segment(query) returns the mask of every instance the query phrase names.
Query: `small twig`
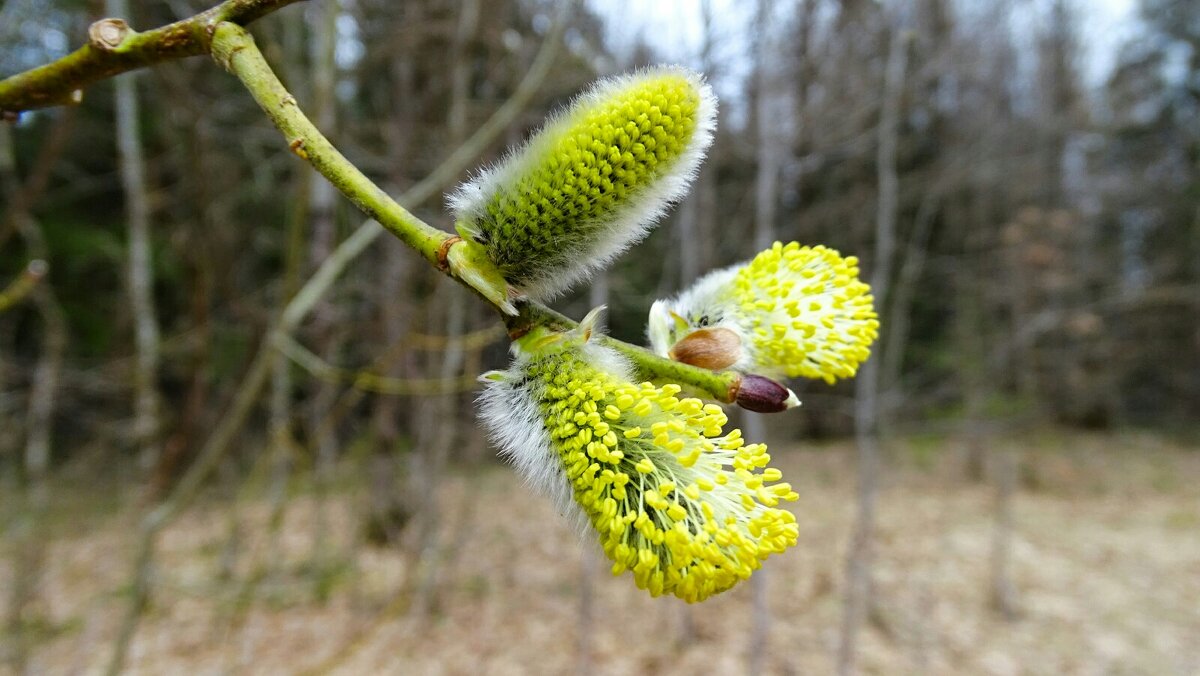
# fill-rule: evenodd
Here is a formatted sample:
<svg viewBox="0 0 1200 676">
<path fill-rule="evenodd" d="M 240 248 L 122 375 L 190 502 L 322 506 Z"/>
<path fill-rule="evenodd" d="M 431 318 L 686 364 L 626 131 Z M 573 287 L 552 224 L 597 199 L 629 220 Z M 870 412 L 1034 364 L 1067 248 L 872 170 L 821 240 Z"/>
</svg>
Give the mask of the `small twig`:
<svg viewBox="0 0 1200 676">
<path fill-rule="evenodd" d="M 228 0 L 215 7 L 183 20 L 143 33 L 133 31 L 122 19 L 110 18 L 99 20 L 89 28 L 89 42 L 77 50 L 55 61 L 12 76 L 0 81 L 0 110 L 10 114 L 39 108 L 80 103 L 84 89 L 94 83 L 128 71 L 164 62 L 208 53 L 214 27 L 223 22 L 245 25 L 267 14 L 300 0 Z"/>
<path fill-rule="evenodd" d="M 468 351 L 477 350 L 492 344 L 505 333 L 500 326 L 494 325 L 457 336 L 437 335 L 412 332 L 401 338 L 400 344 L 414 350 L 435 351 L 458 350 Z"/>
<path fill-rule="evenodd" d="M 40 258 L 29 262 L 22 274 L 12 281 L 0 294 L 0 313 L 8 310 L 21 302 L 31 293 L 38 283 L 45 275 L 48 269 L 47 264 Z"/>
<path fill-rule="evenodd" d="M 212 52 L 214 60 L 240 80 L 266 114 L 284 135 L 294 153 L 309 163 L 357 206 L 432 263 L 437 264 L 439 248 L 451 235 L 424 222 L 395 201 L 339 152 L 300 109 L 295 98 L 285 88 L 263 57 L 250 34 L 236 24 L 225 22 L 217 25 L 213 33 Z"/>
<path fill-rule="evenodd" d="M 398 395 L 426 395 L 460 393 L 472 390 L 479 384 L 474 376 L 462 376 L 450 378 L 403 378 L 389 377 L 367 371 L 357 371 L 341 368 L 330 364 L 289 336 L 277 333 L 276 348 L 312 376 L 329 382 L 350 384 L 354 388 L 379 394 Z"/>
</svg>

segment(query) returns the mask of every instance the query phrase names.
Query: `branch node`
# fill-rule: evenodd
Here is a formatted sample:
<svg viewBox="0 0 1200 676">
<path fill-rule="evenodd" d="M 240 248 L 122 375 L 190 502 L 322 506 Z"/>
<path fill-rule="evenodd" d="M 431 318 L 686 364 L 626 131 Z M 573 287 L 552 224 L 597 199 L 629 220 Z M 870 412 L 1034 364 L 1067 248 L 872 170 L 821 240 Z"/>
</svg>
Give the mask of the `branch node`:
<svg viewBox="0 0 1200 676">
<path fill-rule="evenodd" d="M 448 259 L 450 250 L 453 245 L 462 241 L 462 238 L 456 235 L 453 235 L 443 241 L 438 248 L 436 254 L 436 267 L 441 271 L 448 274 L 450 271 L 450 265 Z"/>
<path fill-rule="evenodd" d="M 729 387 L 726 401 L 731 402 L 736 402 L 742 382 L 742 378 L 740 376 L 732 382 Z"/>
<path fill-rule="evenodd" d="M 307 160 L 309 156 L 305 147 L 305 141 L 301 138 L 295 138 L 289 142 L 289 149 L 295 154 L 302 159 Z"/>
<path fill-rule="evenodd" d="M 119 48 L 131 31 L 128 25 L 124 20 L 116 18 L 105 18 L 91 24 L 88 30 L 89 42 L 92 46 L 106 52 L 112 52 Z"/>
</svg>

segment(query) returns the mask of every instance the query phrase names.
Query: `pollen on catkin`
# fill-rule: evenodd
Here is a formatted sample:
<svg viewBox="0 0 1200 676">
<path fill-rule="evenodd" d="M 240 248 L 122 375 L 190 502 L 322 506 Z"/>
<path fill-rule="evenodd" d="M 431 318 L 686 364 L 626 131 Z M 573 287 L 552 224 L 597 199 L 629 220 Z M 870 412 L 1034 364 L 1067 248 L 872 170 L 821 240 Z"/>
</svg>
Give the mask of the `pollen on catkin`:
<svg viewBox="0 0 1200 676">
<path fill-rule="evenodd" d="M 858 366 L 869 357 L 870 347 L 878 335 L 879 323 L 869 286 L 860 280 L 857 257 L 842 257 L 837 251 L 820 245 L 812 247 L 777 242 L 748 262 L 708 274 L 674 299 L 656 302 L 651 311 L 648 333 L 653 349 L 664 356 L 687 353 L 688 337 L 722 329 L 738 336 L 722 361 L 728 361 L 735 370 L 773 376 L 803 377 L 833 382 L 856 375 Z"/>
<path fill-rule="evenodd" d="M 600 81 L 549 122 L 521 148 L 461 187 L 450 199 L 459 232 L 470 245 L 482 248 L 516 293 L 541 300 L 561 292 L 603 266 L 642 238 L 671 203 L 683 197 L 711 141 L 716 115 L 716 98 L 698 74 L 679 67 L 654 67 L 628 75 Z"/>
<path fill-rule="evenodd" d="M 578 510 L 594 530 L 616 576 L 630 570 L 637 586 L 656 597 L 666 593 L 694 603 L 726 590 L 750 576 L 769 555 L 782 552 L 797 542 L 798 528 L 793 514 L 777 505 L 799 498 L 778 470 L 768 466 L 770 457 L 764 444 L 745 442 L 739 430 L 724 431 L 728 420 L 720 407 L 680 395 L 680 386 L 633 382 L 628 378 L 630 367 L 618 353 L 568 334 L 561 338 L 536 334 L 514 346 L 515 360 L 510 370 L 485 375 L 481 414 L 494 440 L 530 481 Z"/>
</svg>

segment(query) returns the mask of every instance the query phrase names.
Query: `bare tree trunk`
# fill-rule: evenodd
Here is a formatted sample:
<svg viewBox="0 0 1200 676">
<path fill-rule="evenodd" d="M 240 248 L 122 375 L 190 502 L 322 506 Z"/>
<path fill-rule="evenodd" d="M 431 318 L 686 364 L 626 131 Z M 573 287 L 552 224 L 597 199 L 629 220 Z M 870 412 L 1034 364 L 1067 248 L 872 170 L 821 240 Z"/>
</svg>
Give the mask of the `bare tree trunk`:
<svg viewBox="0 0 1200 676">
<path fill-rule="evenodd" d="M 856 381 L 855 421 L 858 467 L 857 515 L 846 564 L 846 590 L 841 638 L 836 671 L 843 676 L 855 673 L 859 631 L 871 605 L 871 564 L 879 475 L 879 408 L 878 399 L 880 357 L 876 355 L 862 366 Z M 874 261 L 871 283 L 877 310 L 886 308 L 898 212 L 899 189 L 896 163 L 901 99 L 907 64 L 906 36 L 903 27 L 897 26 L 891 29 L 881 115 L 878 131 L 877 165 L 879 190 L 876 224 Z"/>
<path fill-rule="evenodd" d="M 418 503 L 421 509 L 418 548 L 417 584 L 413 608 L 415 617 L 423 617 L 434 607 L 441 571 L 440 512 L 437 494 L 451 448 L 455 447 L 458 434 L 458 392 L 432 393 L 425 399 L 433 418 L 422 422 L 428 434 L 418 448 L 424 473 L 420 478 L 422 498 Z M 450 61 L 451 71 L 451 84 L 448 134 L 450 147 L 458 147 L 466 137 L 468 130 L 468 106 L 471 100 L 470 79 L 471 62 L 467 52 L 468 43 L 474 38 L 478 29 L 481 6 L 480 0 L 464 0 L 460 5 Z M 440 382 L 448 382 L 462 370 L 465 354 L 458 339 L 464 333 L 466 324 L 465 296 L 460 288 L 448 290 L 445 325 L 446 346 L 436 372 Z M 438 279 L 437 287 L 448 286 L 446 280 Z"/>
<path fill-rule="evenodd" d="M 150 244 L 150 220 L 144 154 L 139 128 L 140 113 L 135 74 L 115 77 L 115 106 L 117 146 L 128 227 L 128 281 L 131 311 L 133 316 L 136 352 L 135 373 L 134 435 L 138 449 L 138 463 L 143 472 L 148 472 L 157 464 L 160 453 L 160 399 L 157 384 L 160 334 L 154 306 L 153 287 L 154 283 Z M 128 0 L 105 0 L 105 11 L 110 16 L 131 19 Z"/>
<path fill-rule="evenodd" d="M 889 349 L 882 355 L 881 374 L 881 389 L 893 398 L 903 395 L 899 390 L 904 356 L 909 334 L 910 310 L 924 264 L 935 215 L 940 201 L 942 189 L 938 184 L 929 189 L 918 207 L 911 236 L 903 254 L 903 261 L 898 272 L 884 345 Z M 881 413 L 884 426 L 890 422 L 892 406 L 888 400 Z"/>
<path fill-rule="evenodd" d="M 686 287 L 709 270 L 712 265 L 717 216 L 715 175 L 711 167 L 715 165 L 716 146 L 710 149 L 708 161 L 702 164 L 691 191 L 679 208 L 680 287 Z M 711 0 L 701 0 L 701 11 L 704 37 L 699 58 L 699 70 L 711 79 L 714 75 L 713 53 L 715 42 Z"/>
<path fill-rule="evenodd" d="M 330 488 L 337 459 L 338 444 L 335 426 L 323 424 L 337 396 L 336 383 L 318 381 L 308 407 L 308 426 L 314 457 L 314 488 L 316 500 L 313 522 L 313 538 L 312 563 L 315 575 L 314 582 L 320 590 L 331 559 L 328 540 L 328 518 L 325 499 Z M 311 8 L 317 13 L 311 20 L 311 62 L 313 89 L 311 109 L 316 126 L 327 135 L 335 134 L 336 116 L 335 86 L 337 74 L 335 56 L 337 20 L 341 12 L 339 1 L 333 0 Z M 312 266 L 318 266 L 333 252 L 336 236 L 336 189 L 315 170 L 309 174 L 309 213 L 311 221 L 311 237 L 309 243 L 309 256 Z M 337 342 L 333 302 L 324 299 L 315 309 L 311 329 L 318 352 L 326 362 L 336 362 Z"/>
<path fill-rule="evenodd" d="M 778 207 L 778 183 L 780 167 L 782 160 L 782 136 L 774 124 L 772 96 L 777 79 L 770 71 L 774 49 L 770 31 L 771 11 L 776 4 L 767 0 L 759 0 L 757 22 L 758 50 L 756 56 L 756 72 L 757 76 L 755 104 L 757 146 L 756 153 L 754 244 L 756 251 L 768 248 L 775 239 L 775 224 Z"/>
<path fill-rule="evenodd" d="M 422 423 L 425 431 L 419 444 L 417 457 L 418 463 L 412 476 L 420 482 L 416 490 L 420 507 L 417 547 L 417 577 L 413 608 L 414 617 L 425 617 L 435 605 L 441 561 L 440 535 L 441 515 L 438 492 L 450 451 L 456 444 L 458 399 L 455 393 L 430 393 L 425 399 L 428 416 Z M 460 341 L 453 340 L 462 335 L 465 322 L 464 292 L 454 287 L 451 291 L 446 312 L 445 333 L 449 339 L 437 375 L 440 382 L 448 382 L 461 371 L 464 355 Z"/>
<path fill-rule="evenodd" d="M 402 453 L 408 444 L 401 445 L 401 419 L 403 414 L 398 397 L 380 396 L 374 398 L 373 422 L 374 448 L 369 464 L 370 470 L 368 512 L 366 516 L 365 535 L 369 541 L 378 544 L 397 544 L 414 510 L 414 500 L 401 489 Z M 383 128 L 393 171 L 389 179 L 390 186 L 399 189 L 408 185 L 412 178 L 410 157 L 418 123 L 416 52 L 420 47 L 411 40 L 399 40 L 393 47 L 389 67 L 392 116 Z M 380 322 L 384 346 L 389 353 L 396 351 L 407 330 L 415 309 L 409 282 L 412 266 L 411 253 L 393 243 L 381 248 L 383 272 L 378 285 Z M 424 3 L 414 2 L 406 4 L 396 23 L 411 30 L 422 27 Z M 384 367 L 386 375 L 397 378 L 411 372 L 412 359 L 397 355 Z"/>
<path fill-rule="evenodd" d="M 1004 620 L 1011 621 L 1018 619 L 1019 610 L 1016 590 L 1011 575 L 1013 517 L 1012 512 L 1013 495 L 1016 489 L 1017 461 L 1014 451 L 1002 450 L 992 454 L 996 485 L 995 512 L 991 557 L 991 606 Z"/>
<path fill-rule="evenodd" d="M 979 262 L 969 247 L 960 272 L 960 284 L 966 288 L 960 289 L 956 317 L 958 340 L 957 350 L 962 380 L 964 411 L 963 419 L 964 459 L 964 473 L 971 482 L 981 482 L 985 480 L 988 451 L 988 436 L 984 419 L 986 400 L 988 395 L 986 367 L 987 351 L 983 337 L 984 325 L 981 293 L 972 278 L 976 273 Z"/>
<path fill-rule="evenodd" d="M 271 352 L 271 390 L 269 400 L 269 440 L 272 465 L 268 491 L 270 510 L 268 524 L 269 560 L 273 563 L 279 560 L 282 547 L 280 535 L 288 499 L 288 483 L 292 475 L 297 447 L 293 429 L 293 389 L 292 366 L 290 360 L 277 349 Z M 288 234 L 284 259 L 284 278 L 278 301 L 277 316 L 281 316 L 297 292 L 304 255 L 306 227 L 309 219 L 310 183 L 306 167 L 299 167 L 292 176 L 293 208 L 289 211 Z M 286 63 L 292 65 L 294 70 L 299 70 L 304 64 L 304 36 L 305 22 L 302 14 L 297 13 L 283 18 L 283 47 Z"/>
<path fill-rule="evenodd" d="M 40 526 L 50 497 L 47 479 L 51 457 L 51 443 L 54 423 L 55 401 L 67 338 L 66 320 L 47 278 L 32 291 L 32 298 L 43 323 L 41 353 L 33 373 L 25 424 L 24 479 L 15 532 L 14 578 L 9 593 L 5 624 L 11 647 L 9 661 L 15 673 L 25 673 L 27 666 L 27 641 L 24 631 L 29 607 L 36 598 L 41 570 L 44 564 L 46 543 Z M 10 214 L 32 257 L 45 260 L 48 253 L 40 225 L 17 199 L 18 179 L 10 127 L 0 124 L 0 190 L 9 204 L 21 206 Z"/>
<path fill-rule="evenodd" d="M 776 3 L 760 0 L 757 10 L 758 46 L 756 57 L 757 88 L 756 97 L 756 158 L 754 242 L 755 252 L 769 248 L 776 236 L 776 224 L 778 209 L 778 183 L 784 143 L 773 112 L 776 103 L 773 99 L 776 78 L 771 70 L 775 42 L 772 38 L 771 13 Z M 763 673 L 767 662 L 771 620 L 767 602 L 768 570 L 760 570 L 750 579 L 753 595 L 753 617 L 747 655 L 747 673 L 753 676 Z M 745 413 L 742 420 L 746 438 L 767 443 L 765 420 L 759 414 Z"/>
</svg>

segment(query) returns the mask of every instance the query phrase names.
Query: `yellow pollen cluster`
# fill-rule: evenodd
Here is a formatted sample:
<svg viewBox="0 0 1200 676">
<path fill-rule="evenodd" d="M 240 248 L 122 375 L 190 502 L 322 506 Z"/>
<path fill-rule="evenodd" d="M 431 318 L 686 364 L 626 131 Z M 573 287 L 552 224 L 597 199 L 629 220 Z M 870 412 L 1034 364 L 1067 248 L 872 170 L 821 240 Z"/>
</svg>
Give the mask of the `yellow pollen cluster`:
<svg viewBox="0 0 1200 676">
<path fill-rule="evenodd" d="M 609 226 L 619 209 L 649 190 L 678 160 L 693 141 L 703 96 L 693 81 L 682 74 L 670 71 L 629 79 L 627 85 L 599 100 L 584 99 L 557 123 L 547 128 L 528 150 L 511 183 L 499 186 L 484 207 L 485 214 L 470 227 L 482 231 L 490 256 L 509 280 L 520 283 L 543 274 L 546 263 L 579 255 Z"/>
<path fill-rule="evenodd" d="M 615 575 L 631 570 L 637 585 L 654 595 L 671 594 L 692 603 L 728 589 L 752 574 L 770 554 L 780 553 L 797 542 L 798 530 L 794 515 L 776 505 L 799 498 L 777 469 L 767 467 L 770 457 L 764 444 L 745 444 L 739 430 L 723 433 L 727 418 L 721 407 L 692 398 L 680 398 L 678 385 L 633 384 L 590 365 L 576 347 L 531 357 L 525 370 L 551 442 L 572 487 L 574 497 L 598 533 Z"/>
<path fill-rule="evenodd" d="M 793 242 L 786 245 L 776 242 L 773 247 L 760 253 L 739 271 L 733 283 L 737 312 L 745 318 L 755 362 L 759 364 L 780 365 L 787 376 L 820 379 L 832 384 L 836 379 L 854 376 L 858 366 L 869 357 L 869 348 L 878 335 L 879 323 L 869 286 L 860 280 L 857 257 L 841 257 L 837 251 L 821 246 L 809 247 Z"/>
</svg>

